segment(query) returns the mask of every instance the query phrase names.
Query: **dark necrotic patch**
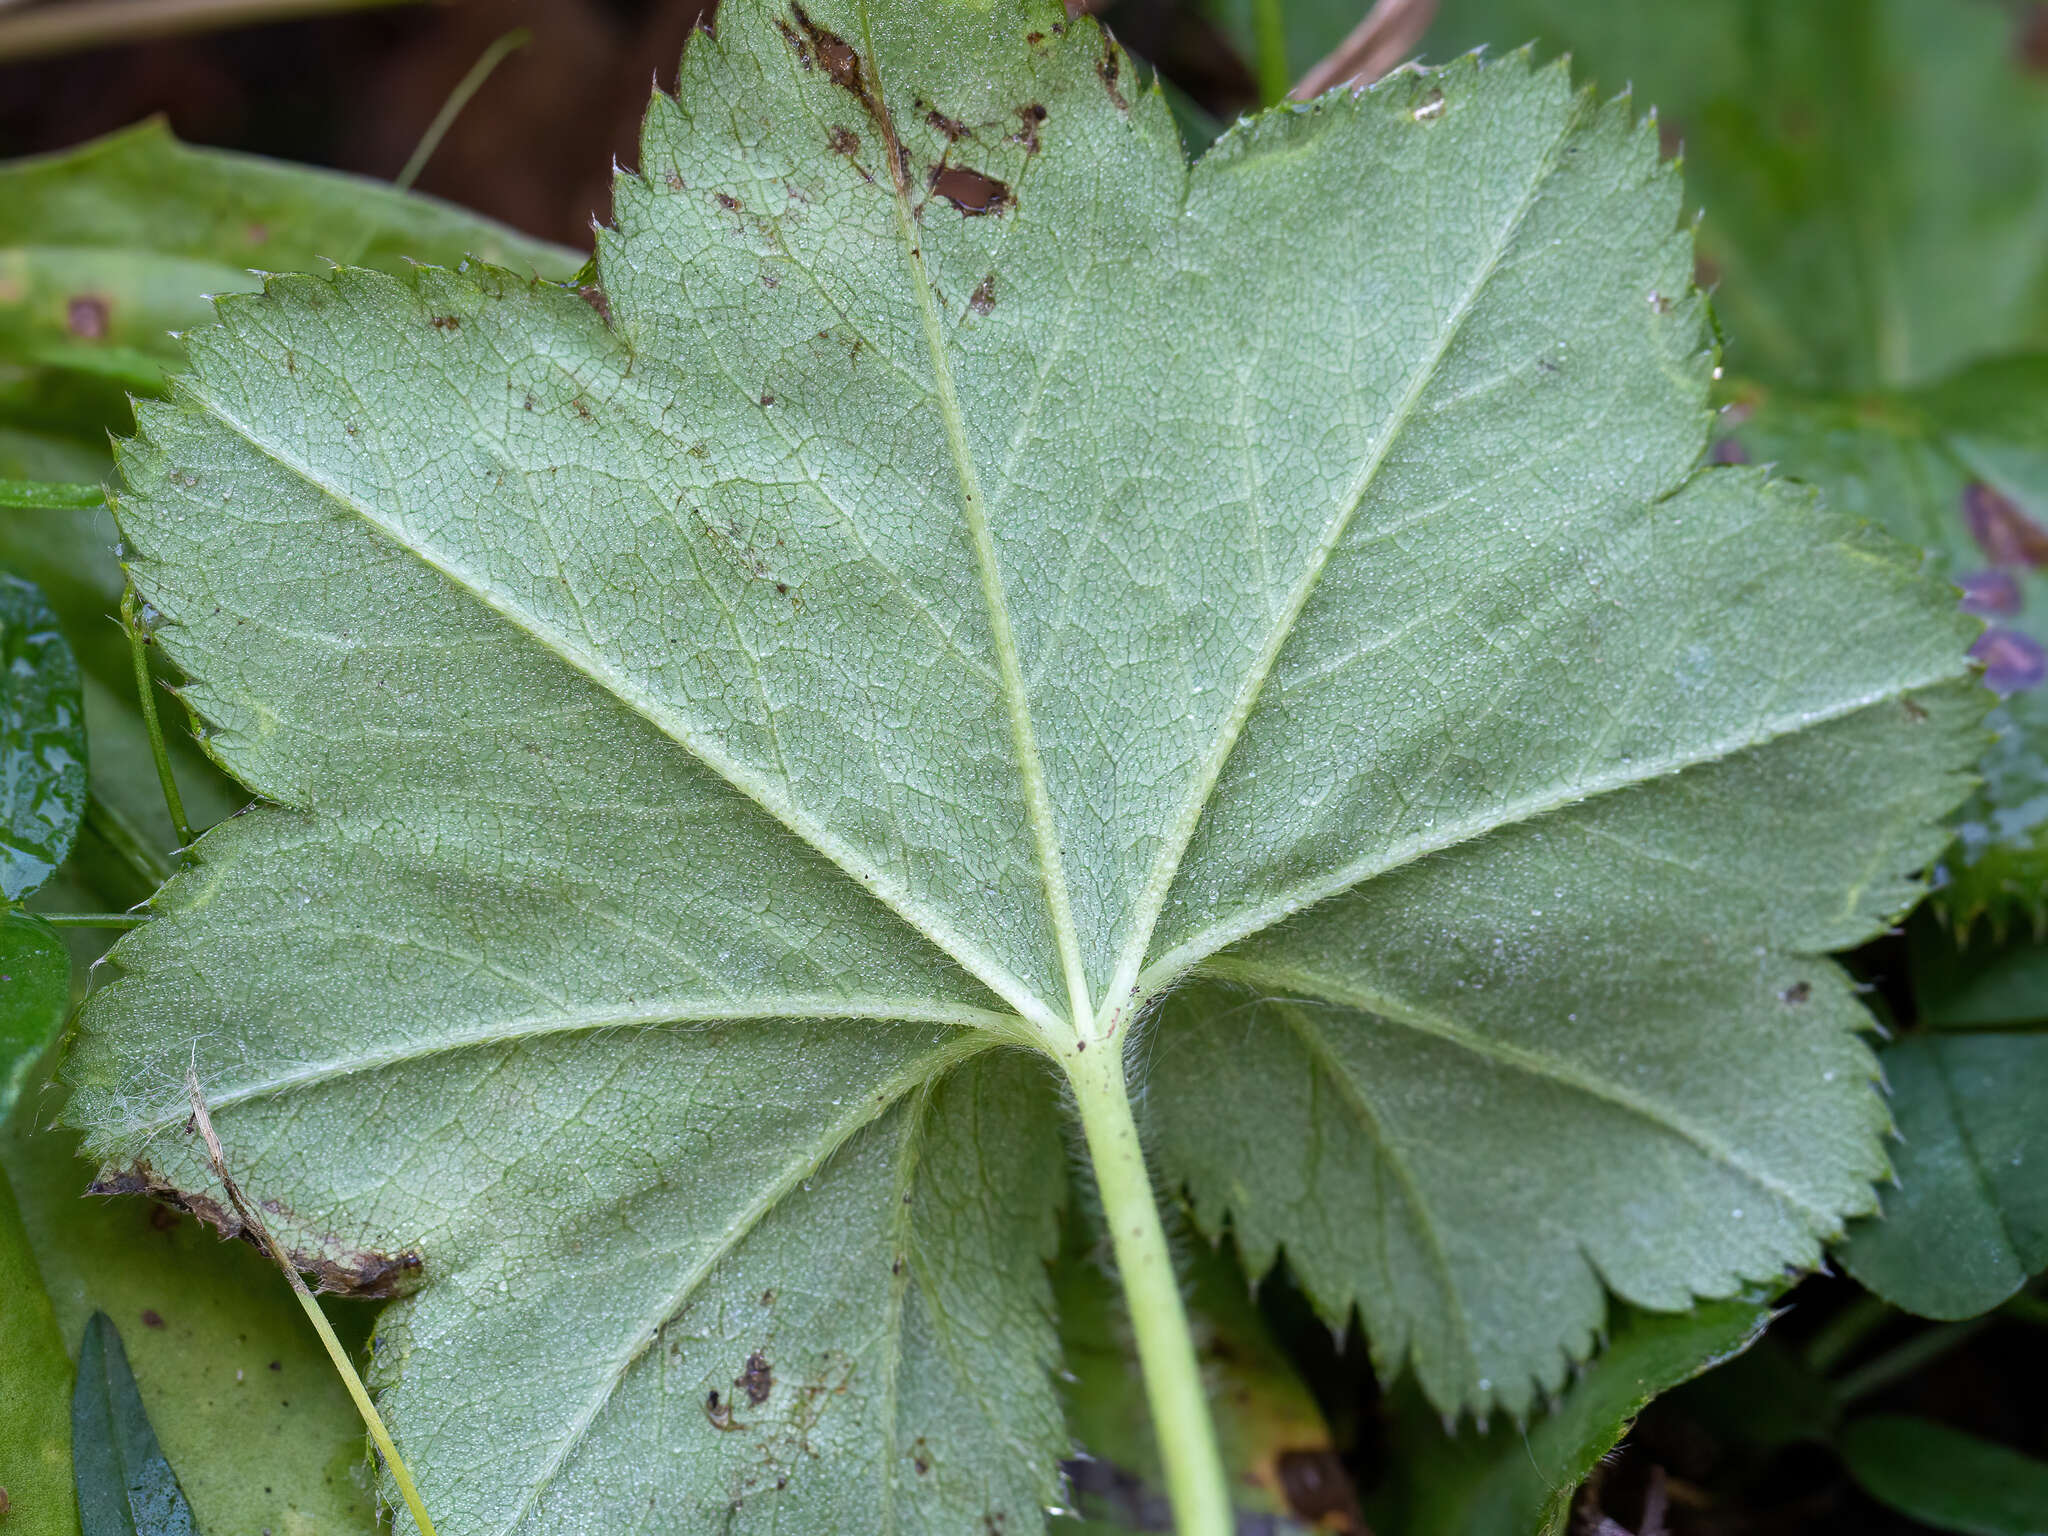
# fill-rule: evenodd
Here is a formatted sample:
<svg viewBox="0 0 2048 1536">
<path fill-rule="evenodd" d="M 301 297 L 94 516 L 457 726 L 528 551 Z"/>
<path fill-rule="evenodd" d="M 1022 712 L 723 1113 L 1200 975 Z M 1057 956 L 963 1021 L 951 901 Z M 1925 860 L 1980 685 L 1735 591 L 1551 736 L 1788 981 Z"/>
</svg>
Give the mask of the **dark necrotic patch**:
<svg viewBox="0 0 2048 1536">
<path fill-rule="evenodd" d="M 1014 200 L 1007 184 L 983 173 L 962 167 L 940 167 L 933 172 L 931 186 L 933 193 L 951 202 L 966 216 L 1000 214 L 1012 206 Z"/>
<path fill-rule="evenodd" d="M 750 1404 L 757 1406 L 768 1400 L 774 1385 L 774 1379 L 770 1365 L 761 1351 L 755 1350 L 747 1357 L 742 1374 L 734 1379 L 733 1385 L 744 1391 Z"/>
</svg>

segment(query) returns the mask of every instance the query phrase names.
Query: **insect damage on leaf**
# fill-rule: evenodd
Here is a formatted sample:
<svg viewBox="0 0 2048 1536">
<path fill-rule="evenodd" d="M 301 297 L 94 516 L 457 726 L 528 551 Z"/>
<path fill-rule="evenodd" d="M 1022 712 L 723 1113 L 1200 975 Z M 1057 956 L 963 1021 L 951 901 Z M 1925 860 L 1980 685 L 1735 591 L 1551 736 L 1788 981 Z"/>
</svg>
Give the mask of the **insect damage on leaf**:
<svg viewBox="0 0 2048 1536">
<path fill-rule="evenodd" d="M 1067 1168 L 1059 1092 L 1156 1030 L 1147 1112 L 1165 1178 L 1261 1266 L 1282 1248 L 1333 1319 L 1357 1303 L 1388 1372 L 1410 1365 L 1442 1410 L 1526 1409 L 1592 1349 L 1608 1291 L 1668 1309 L 1810 1260 L 1885 1166 L 1862 1007 L 1825 951 L 1862 940 L 1908 903 L 1975 747 L 1966 619 L 1908 557 L 1752 469 L 1702 469 L 1711 348 L 1656 131 L 1520 58 L 1411 75 L 1248 122 L 1190 167 L 1167 109 L 1094 25 L 1046 4 L 732 3 L 651 112 L 597 259 L 607 307 L 488 268 L 275 278 L 192 337 L 193 371 L 122 451 L 130 565 L 222 761 L 273 804 L 207 833 L 85 1010 L 70 1109 L 103 1157 L 204 1197 L 173 1086 L 193 1060 L 240 1181 L 350 1251 L 423 1255 L 421 1278 L 383 1316 L 375 1386 L 439 1521 L 452 1533 L 686 1528 L 712 1510 L 736 1529 L 1027 1528 L 1052 1500 L 1062 1431 L 1045 1269 Z"/>
<path fill-rule="evenodd" d="M 400 1294 L 420 1277 L 423 1261 L 417 1252 L 390 1254 L 368 1250 L 352 1250 L 332 1241 L 313 1246 L 298 1242 L 285 1244 L 284 1251 L 295 1269 L 314 1278 L 317 1291 L 348 1297 L 389 1298 Z M 203 1191 L 180 1188 L 141 1162 L 122 1169 L 103 1169 L 85 1191 L 92 1196 L 144 1195 L 166 1208 L 192 1216 L 214 1227 L 223 1237 L 237 1238 L 264 1252 L 261 1236 L 249 1229 L 230 1205 Z M 289 1213 L 274 1200 L 263 1205 L 270 1216 L 289 1219 Z"/>
</svg>

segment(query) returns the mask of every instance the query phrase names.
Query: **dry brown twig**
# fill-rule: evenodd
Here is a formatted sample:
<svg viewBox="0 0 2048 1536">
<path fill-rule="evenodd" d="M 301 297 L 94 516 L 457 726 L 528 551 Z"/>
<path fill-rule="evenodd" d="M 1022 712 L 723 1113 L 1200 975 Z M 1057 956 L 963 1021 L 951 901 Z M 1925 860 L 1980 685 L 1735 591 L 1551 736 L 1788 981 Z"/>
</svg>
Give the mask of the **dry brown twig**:
<svg viewBox="0 0 2048 1536">
<path fill-rule="evenodd" d="M 322 14 L 384 5 L 420 3 L 420 0 L 72 0 L 68 3 L 32 6 L 0 23 L 0 62 L 128 43 L 165 36 L 292 20 Z M 18 6 L 19 0 L 0 0 L 0 11 Z"/>
<path fill-rule="evenodd" d="M 1289 92 L 1289 100 L 1307 101 L 1341 84 L 1367 85 L 1408 59 L 1436 16 L 1437 0 L 1378 0 L 1361 22 L 1324 58 L 1308 70 Z"/>
</svg>

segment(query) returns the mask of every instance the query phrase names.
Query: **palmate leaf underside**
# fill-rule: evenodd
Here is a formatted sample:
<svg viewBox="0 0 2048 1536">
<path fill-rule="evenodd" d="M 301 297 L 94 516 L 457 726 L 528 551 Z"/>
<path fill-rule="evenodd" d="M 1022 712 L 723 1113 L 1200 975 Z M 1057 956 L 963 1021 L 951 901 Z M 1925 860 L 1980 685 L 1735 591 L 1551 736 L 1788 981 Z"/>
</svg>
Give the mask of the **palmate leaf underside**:
<svg viewBox="0 0 2048 1536">
<path fill-rule="evenodd" d="M 1174 994 L 1157 1036 L 1163 1074 L 1222 1048 L 1185 1093 L 1326 1091 L 1381 1028 L 1447 1052 L 1353 1094 L 1481 1092 L 1501 1061 L 1538 1062 L 1577 1103 L 1630 1101 L 1662 1173 L 1619 1209 L 1586 1194 L 1568 1138 L 1511 1147 L 1570 1316 L 1514 1315 L 1483 1256 L 1441 1239 L 1443 1294 L 1404 1281 L 1365 1305 L 1390 1360 L 1408 1349 L 1443 1405 L 1522 1404 L 1584 1344 L 1596 1281 L 1666 1307 L 1807 1257 L 1883 1166 L 1859 1012 L 1815 951 L 1860 937 L 1902 903 L 1971 753 L 1961 630 L 1910 562 L 1748 471 L 1697 474 L 1710 356 L 1655 132 L 1573 93 L 1561 71 L 1470 62 L 1245 126 L 1189 169 L 1164 106 L 1093 26 L 1050 7 L 731 6 L 654 110 L 600 250 L 602 303 L 493 269 L 276 279 L 191 339 L 193 370 L 124 456 L 131 564 L 223 763 L 273 804 L 209 832 L 88 1010 L 72 1108 L 107 1158 L 200 1191 L 177 1085 L 195 1059 L 233 1164 L 303 1252 L 346 1281 L 421 1266 L 380 1330 L 375 1374 L 443 1530 L 938 1529 L 1037 1523 L 1060 1442 L 1042 1258 L 1063 1181 L 1056 1095 L 1019 1047 L 1121 1042 L 1134 1013 L 1195 967 L 1289 1001 L 1255 1027 L 1207 981 Z M 1513 945 L 1543 987 L 1619 927 L 1698 976 L 1708 1004 L 1634 960 L 1579 1040 L 1547 1017 L 1561 994 L 1478 1009 L 1369 943 L 1377 923 L 1452 921 L 1459 945 Z M 1737 812 L 1786 786 L 1834 811 L 1874 796 L 1854 870 L 1790 813 L 1761 848 Z M 1761 1170 L 1783 1200 L 1736 1237 L 1701 1238 L 1734 1167 Z M 1537 929 L 1475 896 L 1534 880 L 1585 922 Z M 1166 1171 L 1274 1246 L 1197 1148 Z M 1269 1181 L 1300 1125 L 1266 1138 L 1228 1109 L 1243 1178 Z M 1319 1171 L 1319 1196 L 1359 1198 L 1383 1173 L 1360 1148 Z M 1674 1069 L 1644 1082 L 1601 1055 L 1638 1032 Z M 1309 1279 L 1339 1309 L 1371 1278 L 1339 1253 Z M 1626 873 L 1547 850 L 1597 824 Z M 1769 1114 L 1742 1092 L 1790 1073 Z"/>
</svg>

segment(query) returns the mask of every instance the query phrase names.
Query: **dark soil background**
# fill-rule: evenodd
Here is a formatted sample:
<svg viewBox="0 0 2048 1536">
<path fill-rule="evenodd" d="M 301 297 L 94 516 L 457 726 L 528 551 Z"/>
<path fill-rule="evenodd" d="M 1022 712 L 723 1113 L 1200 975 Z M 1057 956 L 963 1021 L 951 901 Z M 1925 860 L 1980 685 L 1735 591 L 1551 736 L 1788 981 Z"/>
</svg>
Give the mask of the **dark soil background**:
<svg viewBox="0 0 2048 1536">
<path fill-rule="evenodd" d="M 708 22 L 715 0 L 460 0 L 439 5 L 400 5 L 306 21 L 114 47 L 0 66 L 0 158 L 55 150 L 161 113 L 183 139 L 391 178 L 457 83 L 492 41 L 516 26 L 531 29 L 533 42 L 507 59 L 470 103 L 425 170 L 418 187 L 566 245 L 589 247 L 591 221 L 608 216 L 610 162 L 631 163 L 650 82 L 672 90 L 676 64 L 691 29 Z M 1759 1426 L 1780 1405 L 1721 1389 L 1716 1374 L 1655 1404 L 1580 1500 L 1579 1529 L 1594 1536 L 1851 1536 L 1904 1536 L 1925 1530 L 1862 1497 L 1826 1447 L 1811 1441 L 1772 1445 Z M 2038 1431 L 2048 1371 L 2048 1328 L 1995 1317 L 1935 1360 L 1858 1402 L 1857 1410 L 1918 1413 L 2015 1445 Z M 1362 1343 L 1339 1346 L 1282 1276 L 1261 1289 L 1266 1314 L 1326 1406 L 1360 1491 L 1370 1497 L 1394 1454 Z M 1099 9 L 1128 47 L 1153 61 L 1200 105 L 1224 120 L 1255 104 L 1251 72 L 1219 31 L 1184 0 L 1113 0 Z M 1863 1298 L 1848 1282 L 1820 1276 L 1795 1289 L 1771 1341 L 1795 1348 Z M 1927 1333 L 1929 1326 L 1895 1313 L 1867 1337 L 1848 1365 Z M 1904 959 L 1882 945 L 1865 954 L 1878 981 Z M 1642 1522 L 1653 1482 L 1666 1512 L 1653 1526 Z M 1324 1529 L 1352 1528 L 1340 1513 Z"/>
</svg>

